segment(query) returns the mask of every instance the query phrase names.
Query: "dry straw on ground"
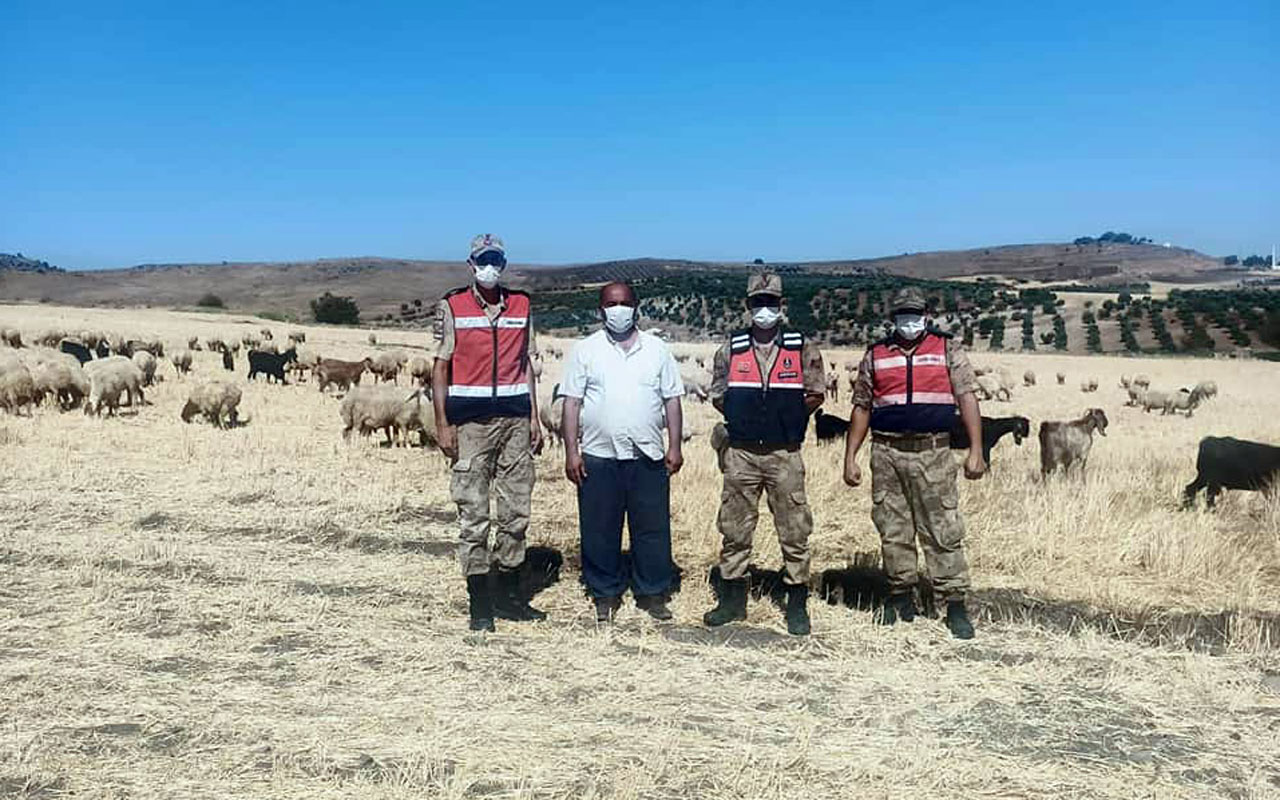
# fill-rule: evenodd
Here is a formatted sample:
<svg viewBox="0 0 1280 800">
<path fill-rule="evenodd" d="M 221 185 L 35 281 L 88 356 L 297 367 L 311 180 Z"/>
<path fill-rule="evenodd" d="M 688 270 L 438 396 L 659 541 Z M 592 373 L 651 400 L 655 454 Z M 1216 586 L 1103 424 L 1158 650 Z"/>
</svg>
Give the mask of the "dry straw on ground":
<svg viewBox="0 0 1280 800">
<path fill-rule="evenodd" d="M 814 602 L 814 637 L 791 640 L 768 601 L 753 603 L 748 624 L 707 632 L 699 616 L 712 602 L 704 574 L 715 558 L 718 473 L 704 436 L 714 419 L 710 406 L 688 406 L 695 437 L 673 491 L 675 554 L 686 575 L 672 625 L 660 626 L 628 607 L 613 630 L 597 631 L 577 580 L 576 506 L 556 449 L 539 458 L 532 541 L 565 555 L 564 577 L 536 599 L 552 620 L 478 637 L 465 632 L 465 591 L 456 569 L 446 466 L 436 453 L 342 443 L 336 400 L 307 385 L 244 384 L 248 425 L 228 432 L 179 422 L 178 411 L 192 381 L 224 375 L 215 355 L 199 352 L 190 378 L 168 369 L 142 409 L 99 420 L 42 408 L 32 418 L 0 416 L 0 796 L 189 797 L 826 798 L 855 796 L 1266 797 L 1280 793 L 1280 684 L 1275 622 L 1280 610 L 1280 503 L 1260 494 L 1228 493 L 1216 513 L 1177 511 L 1178 492 L 1192 476 L 1196 441 L 1208 433 L 1280 443 L 1280 371 L 1272 364 L 975 354 L 978 363 L 1039 372 L 1039 386 L 1015 390 L 1013 403 L 986 403 L 986 414 L 1065 420 L 1096 404 L 1112 418 L 1083 479 L 1039 480 L 1036 442 L 1000 444 L 991 476 L 961 488 L 976 590 L 979 638 L 957 644 L 935 619 L 880 630 L 865 611 Z M 815 511 L 814 574 L 874 557 L 868 493 L 840 483 L 840 448 L 808 445 L 809 495 Z M 89 327 L 160 335 L 169 341 L 259 328 L 262 321 L 169 312 L 5 307 L 0 322 L 22 328 Z M 1125 409 L 1117 378 L 1141 370 L 1162 388 L 1213 378 L 1222 393 L 1188 420 Z M 359 330 L 308 329 L 308 344 L 327 355 L 356 356 L 371 350 Z M 777 566 L 777 549 L 767 514 L 757 538 L 759 565 Z M 379 337 L 425 347 L 421 332 Z M 1079 378 L 1098 376 L 1100 392 L 1080 394 Z M 856 353 L 828 353 L 839 368 Z"/>
</svg>

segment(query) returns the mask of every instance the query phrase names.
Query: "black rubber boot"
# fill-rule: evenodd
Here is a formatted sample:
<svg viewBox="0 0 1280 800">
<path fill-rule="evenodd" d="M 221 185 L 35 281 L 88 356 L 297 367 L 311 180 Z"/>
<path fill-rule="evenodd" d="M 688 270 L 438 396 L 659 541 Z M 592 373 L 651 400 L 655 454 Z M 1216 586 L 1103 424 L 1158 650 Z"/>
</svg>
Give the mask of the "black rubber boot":
<svg viewBox="0 0 1280 800">
<path fill-rule="evenodd" d="M 498 618 L 515 621 L 539 621 L 547 619 L 546 613 L 531 607 L 522 595 L 520 587 L 520 569 L 508 570 L 499 568 L 497 572 L 497 596 L 494 605 L 495 614 Z"/>
<path fill-rule="evenodd" d="M 807 605 L 809 590 L 808 585 L 788 585 L 787 590 L 787 602 L 785 612 L 786 623 L 789 634 L 799 636 L 809 635 L 811 628 Z"/>
<path fill-rule="evenodd" d="M 654 595 L 650 596 L 640 596 L 635 598 L 636 606 L 640 609 L 646 612 L 654 619 L 660 621 L 668 621 L 672 619 L 673 615 L 666 603 L 666 598 L 661 595 Z"/>
<path fill-rule="evenodd" d="M 730 622 L 746 619 L 747 585 L 747 580 L 745 578 L 736 580 L 726 580 L 722 582 L 719 601 L 717 606 L 704 614 L 704 624 L 710 627 L 714 627 L 726 624 Z"/>
<path fill-rule="evenodd" d="M 467 576 L 466 580 L 469 599 L 470 630 L 495 632 L 494 615 L 489 585 L 489 574 L 484 574 Z"/>
<path fill-rule="evenodd" d="M 973 638 L 975 633 L 974 628 L 970 620 L 963 600 L 948 601 L 945 623 L 955 638 L 965 640 Z"/>
<path fill-rule="evenodd" d="M 911 623 L 915 618 L 917 612 L 915 606 L 914 599 L 911 594 L 896 594 L 889 597 L 881 609 L 877 618 L 878 623 L 884 625 L 892 625 L 899 621 Z"/>
</svg>

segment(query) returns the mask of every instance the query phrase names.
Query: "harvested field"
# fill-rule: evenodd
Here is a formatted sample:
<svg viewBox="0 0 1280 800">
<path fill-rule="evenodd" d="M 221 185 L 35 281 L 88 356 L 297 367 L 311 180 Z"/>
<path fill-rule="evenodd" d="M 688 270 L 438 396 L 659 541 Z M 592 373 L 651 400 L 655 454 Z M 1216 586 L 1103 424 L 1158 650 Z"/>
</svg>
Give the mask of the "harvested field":
<svg viewBox="0 0 1280 800">
<path fill-rule="evenodd" d="M 467 634 L 465 589 L 456 564 L 447 464 L 437 452 L 342 441 L 337 399 L 306 382 L 283 386 L 246 382 L 243 355 L 236 361 L 245 425 L 226 431 L 178 419 L 192 383 L 226 376 L 215 353 L 198 352 L 191 376 L 180 377 L 167 362 L 145 405 L 102 420 L 45 406 L 28 416 L 0 418 L 0 797 L 831 798 L 855 796 L 1261 798 L 1280 794 L 1280 498 L 1228 491 L 1215 512 L 1178 510 L 1180 489 L 1193 477 L 1196 442 L 1211 433 L 1280 444 L 1280 368 L 1263 363 L 974 353 L 976 364 L 1038 372 L 1038 386 L 1014 388 L 1012 401 L 983 403 L 986 416 L 1024 415 L 1032 419 L 1032 439 L 998 445 L 989 477 L 962 485 L 979 636 L 956 643 L 937 619 L 880 629 L 859 596 L 874 597 L 877 547 L 867 485 L 853 491 L 840 482 L 841 447 L 807 444 L 808 494 L 814 509 L 814 587 L 826 571 L 842 591 L 812 605 L 814 636 L 792 639 L 768 599 L 752 602 L 748 623 L 707 631 L 719 474 L 705 437 L 716 417 L 710 405 L 685 404 L 694 437 L 673 488 L 675 556 L 684 573 L 673 624 L 656 624 L 627 604 L 613 629 L 598 631 L 578 580 L 576 504 L 556 447 L 539 457 L 531 543 L 538 548 L 538 606 L 552 615 L 546 624 L 501 623 L 493 636 Z M 0 325 L 24 330 L 93 328 L 157 336 L 170 343 L 272 327 L 279 342 L 292 327 L 245 317 L 4 305 Z M 1086 477 L 1041 480 L 1034 430 L 1041 420 L 1075 418 L 1091 405 L 1104 408 L 1112 424 L 1094 444 Z M 1126 407 L 1118 378 L 1141 371 L 1166 390 L 1212 378 L 1220 393 L 1188 418 Z M 307 327 L 307 344 L 329 358 L 372 355 L 363 331 Z M 757 534 L 757 564 L 767 571 L 781 562 L 767 513 Z M 844 368 L 858 353 L 833 351 L 842 397 L 827 410 L 849 414 Z M 425 333 L 386 333 L 393 346 L 426 347 Z M 561 364 L 550 360 L 541 393 L 548 394 Z M 708 355 L 708 345 L 676 345 L 677 351 Z M 1085 377 L 1098 377 L 1097 393 L 1079 392 Z"/>
</svg>

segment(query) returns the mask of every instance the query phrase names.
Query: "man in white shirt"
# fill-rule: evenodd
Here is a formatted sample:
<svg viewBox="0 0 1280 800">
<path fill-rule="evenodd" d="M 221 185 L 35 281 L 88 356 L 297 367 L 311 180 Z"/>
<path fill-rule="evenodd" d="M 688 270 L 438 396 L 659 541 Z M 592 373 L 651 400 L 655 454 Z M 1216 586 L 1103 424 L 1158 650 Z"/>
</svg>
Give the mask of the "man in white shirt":
<svg viewBox="0 0 1280 800">
<path fill-rule="evenodd" d="M 559 392 L 565 397 L 562 422 L 566 454 L 566 475 L 578 488 L 580 528 L 584 580 L 595 602 L 598 622 L 609 623 L 621 603 L 621 598 L 630 584 L 638 606 L 660 621 L 672 616 L 666 604 L 672 578 L 669 491 L 669 477 L 677 473 L 683 464 L 681 395 L 685 394 L 677 366 L 666 344 L 655 336 L 639 331 L 636 324 L 638 302 L 630 285 L 617 281 L 601 288 L 600 311 L 605 328 L 579 342 L 570 353 Z M 621 546 L 624 516 L 630 532 L 630 575 L 626 574 Z M 664 453 L 662 429 L 667 429 L 667 446 Z"/>
</svg>

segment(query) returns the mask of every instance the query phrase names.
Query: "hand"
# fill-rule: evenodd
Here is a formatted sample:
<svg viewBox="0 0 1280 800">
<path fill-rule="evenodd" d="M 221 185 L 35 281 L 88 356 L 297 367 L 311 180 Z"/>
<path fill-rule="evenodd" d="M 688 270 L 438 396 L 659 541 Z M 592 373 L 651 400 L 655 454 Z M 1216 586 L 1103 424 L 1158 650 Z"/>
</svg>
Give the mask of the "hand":
<svg viewBox="0 0 1280 800">
<path fill-rule="evenodd" d="M 669 476 L 673 476 L 679 472 L 683 465 L 683 460 L 682 451 L 679 445 L 668 449 L 665 459 L 665 463 Z"/>
<path fill-rule="evenodd" d="M 566 451 L 566 459 L 565 472 L 567 479 L 580 488 L 587 476 L 584 460 L 580 452 L 570 452 Z"/>
<path fill-rule="evenodd" d="M 975 480 L 980 479 L 986 471 L 987 466 L 980 451 L 971 450 L 965 460 L 964 465 L 964 471 L 966 479 Z"/>
<path fill-rule="evenodd" d="M 533 421 L 530 428 L 530 450 L 536 456 L 542 452 L 544 441 L 543 434 L 539 423 Z"/>
<path fill-rule="evenodd" d="M 457 429 L 455 425 L 437 425 L 437 439 L 438 445 L 442 452 L 452 461 L 456 461 L 458 454 Z"/>
<path fill-rule="evenodd" d="M 862 480 L 861 468 L 856 461 L 847 461 L 845 465 L 844 474 L 844 480 L 846 484 L 852 487 L 856 487 L 860 485 Z"/>
</svg>

